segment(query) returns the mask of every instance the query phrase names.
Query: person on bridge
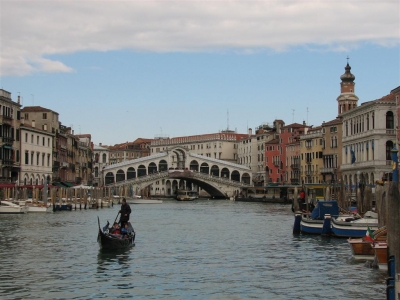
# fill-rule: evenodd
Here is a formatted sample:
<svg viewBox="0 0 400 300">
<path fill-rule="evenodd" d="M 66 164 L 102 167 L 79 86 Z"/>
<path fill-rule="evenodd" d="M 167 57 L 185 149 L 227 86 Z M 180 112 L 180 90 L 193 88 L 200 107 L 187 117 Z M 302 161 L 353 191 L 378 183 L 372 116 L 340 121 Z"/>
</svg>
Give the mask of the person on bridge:
<svg viewBox="0 0 400 300">
<path fill-rule="evenodd" d="M 130 216 L 131 212 L 131 208 L 130 207 L 127 203 L 125 198 L 123 198 L 121 208 L 119 212 L 120 214 L 120 220 L 119 220 L 121 228 L 124 228 L 126 223 L 129 221 Z"/>
</svg>

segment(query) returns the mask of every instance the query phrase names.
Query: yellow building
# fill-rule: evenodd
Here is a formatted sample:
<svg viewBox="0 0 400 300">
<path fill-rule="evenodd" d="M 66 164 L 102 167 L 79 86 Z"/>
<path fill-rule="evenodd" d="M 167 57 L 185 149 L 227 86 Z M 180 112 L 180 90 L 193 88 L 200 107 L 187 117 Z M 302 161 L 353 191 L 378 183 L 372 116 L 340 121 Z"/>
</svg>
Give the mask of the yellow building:
<svg viewBox="0 0 400 300">
<path fill-rule="evenodd" d="M 324 144 L 323 135 L 323 130 L 322 126 L 314 128 L 306 130 L 308 131 L 304 135 L 300 136 L 300 164 L 301 182 L 302 184 L 309 183 L 323 183 L 323 178 L 321 174 L 321 170 L 323 167 L 323 148 Z"/>
</svg>

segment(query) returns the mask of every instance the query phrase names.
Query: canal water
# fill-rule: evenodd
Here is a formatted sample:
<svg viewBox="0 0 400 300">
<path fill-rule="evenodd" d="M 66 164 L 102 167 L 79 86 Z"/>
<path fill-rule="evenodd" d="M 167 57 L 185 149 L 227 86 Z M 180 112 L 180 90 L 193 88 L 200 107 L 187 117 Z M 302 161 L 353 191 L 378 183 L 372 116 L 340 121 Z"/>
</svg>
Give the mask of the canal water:
<svg viewBox="0 0 400 300">
<path fill-rule="evenodd" d="M 191 202 L 181 202 L 167 200 L 160 204 L 131 205 L 133 225 L 137 234 L 135 247 L 118 253 L 107 253 L 100 251 L 97 242 L 97 215 L 104 226 L 108 219 L 112 224 L 120 207 L 44 214 L 0 215 L 0 299 L 236 299 L 385 299 L 385 285 L 386 273 L 352 260 L 350 249 L 345 239 L 325 238 L 318 236 L 292 236 L 293 216 L 290 205 L 235 202 L 227 200 L 198 200 Z"/>
</svg>

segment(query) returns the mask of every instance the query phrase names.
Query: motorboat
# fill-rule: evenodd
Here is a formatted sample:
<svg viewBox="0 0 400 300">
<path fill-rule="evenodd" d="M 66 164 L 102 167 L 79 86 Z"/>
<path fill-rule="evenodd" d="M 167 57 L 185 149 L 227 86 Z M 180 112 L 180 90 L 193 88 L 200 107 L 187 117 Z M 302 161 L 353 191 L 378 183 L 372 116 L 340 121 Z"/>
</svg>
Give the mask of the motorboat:
<svg viewBox="0 0 400 300">
<path fill-rule="evenodd" d="M 382 270 L 387 271 L 388 269 L 388 251 L 387 246 L 388 248 L 387 242 L 379 242 L 377 243 L 371 244 L 371 246 L 374 251 L 374 256 L 377 262 L 378 266 L 379 269 Z"/>
<path fill-rule="evenodd" d="M 317 201 L 316 205 L 311 213 L 303 212 L 300 216 L 295 218 L 295 223 L 294 228 L 298 227 L 301 233 L 312 234 L 316 234 L 329 235 L 330 233 L 331 220 L 339 215 L 339 209 L 338 204 L 336 200 L 328 200 L 324 201 Z M 296 222 L 298 223 L 296 226 Z"/>
<path fill-rule="evenodd" d="M 353 258 L 357 260 L 374 260 L 374 250 L 371 245 L 376 242 L 385 242 L 387 239 L 387 230 L 385 225 L 373 232 L 373 236 L 372 241 L 365 236 L 361 238 L 348 238 L 348 242 L 350 246 Z"/>
<path fill-rule="evenodd" d="M 344 217 L 340 218 L 332 219 L 331 227 L 332 235 L 339 237 L 356 238 L 361 238 L 365 236 L 369 227 L 373 231 L 378 230 L 378 214 L 374 212 L 369 211 L 364 214 L 363 217 L 356 216 L 350 217 Z"/>
<path fill-rule="evenodd" d="M 5 201 L 4 200 L 0 201 L 0 214 L 23 214 L 28 212 L 28 208 L 27 207 L 16 204 L 9 201 Z"/>
</svg>

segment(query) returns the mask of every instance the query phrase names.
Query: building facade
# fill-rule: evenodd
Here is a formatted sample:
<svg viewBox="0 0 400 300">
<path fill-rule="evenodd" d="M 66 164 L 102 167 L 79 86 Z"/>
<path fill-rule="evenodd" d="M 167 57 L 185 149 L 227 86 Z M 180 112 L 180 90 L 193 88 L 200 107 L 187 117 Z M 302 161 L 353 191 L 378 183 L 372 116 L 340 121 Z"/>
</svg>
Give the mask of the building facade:
<svg viewBox="0 0 400 300">
<path fill-rule="evenodd" d="M 11 93 L 0 88 L 0 135 L 1 139 L 0 152 L 1 170 L 0 179 L 0 183 L 15 183 L 19 177 L 21 157 L 20 150 L 20 121 L 21 117 L 20 110 L 21 106 L 20 103 L 20 99 L 18 96 L 18 102 L 14 102 L 11 97 Z"/>
<path fill-rule="evenodd" d="M 50 183 L 52 182 L 52 173 L 53 162 L 52 158 L 53 152 L 53 144 L 54 134 L 35 127 L 35 122 L 28 124 L 23 122 L 20 126 L 21 140 L 21 169 L 19 175 L 19 185 L 43 185 L 45 182 Z"/>
</svg>

